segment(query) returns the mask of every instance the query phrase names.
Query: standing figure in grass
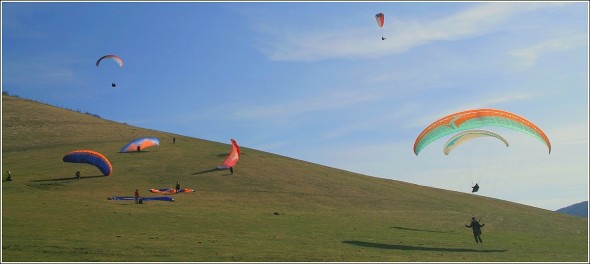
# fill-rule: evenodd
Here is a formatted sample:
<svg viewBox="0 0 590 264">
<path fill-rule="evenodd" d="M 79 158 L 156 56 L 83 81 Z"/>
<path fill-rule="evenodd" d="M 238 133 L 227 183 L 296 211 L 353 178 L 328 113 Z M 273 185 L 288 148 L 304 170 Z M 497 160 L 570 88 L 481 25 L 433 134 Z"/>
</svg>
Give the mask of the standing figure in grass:
<svg viewBox="0 0 590 264">
<path fill-rule="evenodd" d="M 139 204 L 139 196 L 140 198 L 139 193 L 138 189 L 136 189 L 135 194 L 135 203 L 138 204 Z"/>
<path fill-rule="evenodd" d="M 486 224 L 481 224 L 477 221 L 475 217 L 472 217 L 472 221 L 471 221 L 470 225 L 464 225 L 468 228 L 472 228 L 474 237 L 477 244 L 478 243 L 483 243 L 483 242 L 480 236 L 481 236 L 481 227 L 482 227 Z"/>
</svg>

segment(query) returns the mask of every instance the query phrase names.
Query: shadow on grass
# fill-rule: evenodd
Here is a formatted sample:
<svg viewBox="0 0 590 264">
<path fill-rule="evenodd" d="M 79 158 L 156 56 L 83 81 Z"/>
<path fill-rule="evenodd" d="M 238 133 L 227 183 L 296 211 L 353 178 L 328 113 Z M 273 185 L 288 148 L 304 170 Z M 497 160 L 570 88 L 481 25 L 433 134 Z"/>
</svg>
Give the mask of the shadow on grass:
<svg viewBox="0 0 590 264">
<path fill-rule="evenodd" d="M 74 176 L 75 177 L 68 177 L 51 179 L 41 180 L 34 180 L 30 182 L 42 182 L 61 181 L 76 180 L 78 179 Z M 100 175 L 96 175 L 94 176 L 82 176 L 80 177 L 81 181 L 83 179 L 98 178 L 107 177 L 109 176 Z"/>
<path fill-rule="evenodd" d="M 356 246 L 376 248 L 384 249 L 403 250 L 408 250 L 431 251 L 454 252 L 473 252 L 490 253 L 505 252 L 509 250 L 489 249 L 481 249 L 459 248 L 432 247 L 431 247 L 400 245 L 378 243 L 359 241 L 352 241 L 342 241 L 342 243 L 350 244 Z"/>
<path fill-rule="evenodd" d="M 208 173 L 217 171 L 221 171 L 219 170 L 221 169 L 215 168 L 207 170 L 206 170 L 193 173 L 190 175 L 195 175 Z"/>
<path fill-rule="evenodd" d="M 413 231 L 427 232 L 436 233 L 451 233 L 453 232 L 440 231 L 432 230 L 418 229 L 402 227 L 396 226 L 394 226 L 390 228 L 393 228 L 402 230 Z"/>
</svg>

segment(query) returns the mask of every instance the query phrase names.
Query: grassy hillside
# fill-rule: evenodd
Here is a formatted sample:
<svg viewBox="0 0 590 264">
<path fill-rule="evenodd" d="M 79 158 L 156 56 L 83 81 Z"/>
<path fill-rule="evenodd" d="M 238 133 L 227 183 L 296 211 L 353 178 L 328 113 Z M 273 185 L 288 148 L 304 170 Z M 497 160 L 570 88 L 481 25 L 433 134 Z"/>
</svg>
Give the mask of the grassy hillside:
<svg viewBox="0 0 590 264">
<path fill-rule="evenodd" d="M 4 95 L 2 99 L 2 171 L 11 170 L 14 182 L 2 182 L 2 261 L 135 261 L 140 262 L 159 261 L 369 261 L 407 262 L 414 261 L 516 261 L 588 261 L 588 220 L 582 218 L 494 199 L 361 175 L 251 149 L 243 142 L 241 158 L 233 175 L 226 171 L 212 170 L 223 161 L 230 149 L 229 143 L 219 143 L 130 126 L 59 108 Z M 195 188 L 197 192 L 173 195 L 175 202 L 152 201 L 137 205 L 130 201 L 108 201 L 109 196 L 132 196 L 136 188 L 145 196 L 158 196 L 147 192 L 149 188 L 173 187 L 177 180 L 186 188 Z M 111 176 L 103 177 L 98 169 L 90 165 L 61 162 L 64 154 L 77 149 L 93 149 L 109 157 L 114 168 Z M 122 146 L 138 137 L 160 137 L 161 145 L 140 153 L 118 153 Z M 473 215 L 482 216 L 484 244 L 475 244 L 471 231 L 464 226 Z M 80 181 L 73 178 L 76 169 L 83 173 Z"/>
</svg>

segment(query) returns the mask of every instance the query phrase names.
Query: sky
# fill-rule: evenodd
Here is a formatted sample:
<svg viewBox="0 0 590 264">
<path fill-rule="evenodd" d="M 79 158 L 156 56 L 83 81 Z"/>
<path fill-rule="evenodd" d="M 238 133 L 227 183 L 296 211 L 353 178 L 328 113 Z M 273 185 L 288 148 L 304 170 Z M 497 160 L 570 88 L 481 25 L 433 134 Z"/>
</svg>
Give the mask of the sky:
<svg viewBox="0 0 590 264">
<path fill-rule="evenodd" d="M 367 175 L 471 194 L 471 185 L 478 181 L 481 189 L 474 194 L 552 210 L 588 200 L 589 149 L 588 2 L 76 2 L 8 2 L 2 1 L 2 92 L 58 106 L 88 112 L 112 121 L 228 144 L 233 137 L 242 146 Z M 510 129 L 494 127 L 485 128 L 500 134 L 511 144 L 507 147 L 495 139 L 474 140 L 444 156 L 442 149 L 449 136 L 429 144 L 418 156 L 413 153 L 414 142 L 423 129 L 440 118 L 459 111 L 477 108 L 494 108 L 512 112 L 528 119 L 544 130 L 551 142 L 552 150 L 533 137 Z M 95 61 L 105 54 L 117 54 L 126 64 L 121 68 L 113 61 L 104 61 L 97 67 Z M 374 15 L 383 12 L 386 24 L 380 29 Z"/>
</svg>

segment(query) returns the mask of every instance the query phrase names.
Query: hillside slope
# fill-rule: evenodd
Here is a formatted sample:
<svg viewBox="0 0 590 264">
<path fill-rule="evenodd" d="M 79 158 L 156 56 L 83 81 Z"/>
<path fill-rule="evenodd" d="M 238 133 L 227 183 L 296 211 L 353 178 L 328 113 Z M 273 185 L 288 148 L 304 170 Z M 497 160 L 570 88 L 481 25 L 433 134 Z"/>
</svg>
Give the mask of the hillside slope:
<svg viewBox="0 0 590 264">
<path fill-rule="evenodd" d="M 332 261 L 588 261 L 588 221 L 584 219 L 532 207 L 470 194 L 454 192 L 357 174 L 247 148 L 247 142 L 242 142 L 242 155 L 233 175 L 215 169 L 228 154 L 231 145 L 192 138 L 165 132 L 140 128 L 10 96 L 2 95 L 2 171 L 10 170 L 15 181 L 2 183 L 2 261 Z M 146 192 L 150 188 L 173 187 L 177 180 L 186 188 L 195 188 L 197 192 L 174 195 L 175 202 L 150 202 L 140 205 L 125 201 L 108 201 L 109 196 L 132 196 L 136 188 L 145 196 L 158 196 Z M 112 175 L 104 178 L 94 166 L 62 162 L 62 156 L 75 149 L 92 149 L 106 155 L 114 166 Z M 159 137 L 162 145 L 140 153 L 118 153 L 121 147 L 137 137 Z M 484 245 L 476 245 L 469 229 L 464 227 L 472 216 L 482 217 Z M 82 171 L 82 179 L 78 181 L 73 178 L 75 170 Z"/>
</svg>

